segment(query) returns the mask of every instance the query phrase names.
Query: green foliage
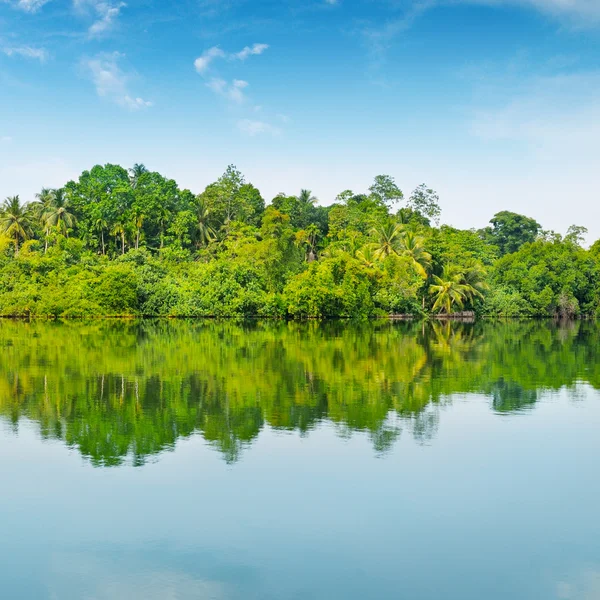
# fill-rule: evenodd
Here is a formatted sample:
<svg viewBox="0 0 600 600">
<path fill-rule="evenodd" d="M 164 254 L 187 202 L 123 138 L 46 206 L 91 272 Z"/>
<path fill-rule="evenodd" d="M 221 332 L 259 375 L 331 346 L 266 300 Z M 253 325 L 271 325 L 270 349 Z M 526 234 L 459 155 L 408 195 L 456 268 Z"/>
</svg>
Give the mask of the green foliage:
<svg viewBox="0 0 600 600">
<path fill-rule="evenodd" d="M 280 193 L 267 208 L 259 191 L 232 165 L 199 195 L 178 187 L 177 183 L 137 163 L 129 171 L 115 164 L 97 165 L 60 189 L 42 189 L 30 205 L 15 197 L 7 198 L 0 211 L 0 316 L 41 317 L 131 316 L 321 318 L 363 318 L 394 314 L 422 315 L 467 310 L 494 316 L 560 316 L 597 315 L 600 311 L 600 246 L 596 242 L 589 251 L 582 248 L 586 228 L 571 225 L 564 239 L 552 232 L 543 232 L 533 219 L 505 211 L 495 214 L 491 227 L 479 232 L 436 225 L 441 211 L 437 194 L 422 183 L 407 200 L 391 176 L 378 174 L 367 193 L 341 192 L 332 206 L 323 207 L 308 188 L 292 196 Z"/>
<path fill-rule="evenodd" d="M 535 220 L 519 214 L 508 211 L 502 211 L 493 216 L 490 222 L 493 226 L 485 229 L 482 232 L 483 237 L 498 248 L 501 256 L 507 254 L 516 252 L 522 245 L 529 242 L 533 242 L 540 231 L 541 227 Z"/>
<path fill-rule="evenodd" d="M 377 453 L 389 448 L 390 413 L 405 434 L 428 438 L 436 434 L 435 427 L 422 417 L 436 407 L 452 401 L 452 395 L 474 393 L 487 395 L 492 411 L 507 413 L 534 409 L 540 389 L 563 391 L 581 383 L 600 389 L 599 325 L 586 321 L 562 323 L 519 321 L 468 324 L 429 322 L 414 324 L 381 320 L 351 324 L 334 322 L 321 323 L 178 321 L 150 320 L 102 320 L 52 323 L 0 321 L 1 368 L 0 373 L 0 417 L 16 426 L 22 418 L 39 428 L 42 438 L 60 440 L 98 466 L 111 466 L 129 462 L 138 467 L 157 454 L 173 448 L 177 440 L 199 434 L 230 462 L 237 461 L 246 446 L 257 438 L 266 424 L 275 429 L 308 433 L 324 419 L 337 425 L 340 435 L 347 436 L 359 431 L 368 434 Z"/>
</svg>

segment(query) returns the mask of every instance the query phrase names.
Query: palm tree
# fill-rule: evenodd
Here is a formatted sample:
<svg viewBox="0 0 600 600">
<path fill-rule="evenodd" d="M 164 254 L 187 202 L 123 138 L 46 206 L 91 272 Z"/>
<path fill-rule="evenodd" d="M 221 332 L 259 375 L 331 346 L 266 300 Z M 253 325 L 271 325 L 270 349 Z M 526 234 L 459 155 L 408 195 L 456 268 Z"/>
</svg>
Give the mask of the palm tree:
<svg viewBox="0 0 600 600">
<path fill-rule="evenodd" d="M 374 244 L 367 244 L 355 252 L 356 258 L 360 261 L 367 267 L 373 267 L 377 261 L 377 257 L 375 254 L 375 248 Z"/>
<path fill-rule="evenodd" d="M 18 255 L 19 249 L 19 240 L 25 240 L 29 239 L 32 233 L 32 216 L 30 208 L 27 204 L 21 204 L 19 196 L 6 197 L 0 216 L 0 232 L 13 239 L 15 246 L 15 255 Z"/>
<path fill-rule="evenodd" d="M 466 301 L 474 299 L 475 296 L 482 296 L 481 291 L 468 282 L 464 271 L 455 265 L 444 265 L 442 277 L 434 276 L 433 278 L 435 283 L 430 286 L 430 293 L 435 296 L 435 301 L 433 307 L 433 312 L 438 311 L 443 312 L 447 315 L 451 314 L 454 306 L 462 309 Z M 475 274 L 472 274 L 474 284 L 475 282 Z M 476 284 L 481 285 L 480 281 Z"/>
<path fill-rule="evenodd" d="M 102 254 L 105 255 L 105 243 L 104 232 L 108 227 L 108 223 L 104 217 L 98 217 L 94 222 L 94 229 L 100 233 L 101 239 Z"/>
<path fill-rule="evenodd" d="M 398 251 L 399 255 L 408 257 L 411 261 L 414 268 L 423 278 L 427 278 L 427 270 L 431 264 L 431 254 L 425 250 L 422 237 L 416 235 L 412 232 L 407 231 L 399 238 Z"/>
<path fill-rule="evenodd" d="M 131 186 L 135 189 L 137 186 L 138 181 L 141 175 L 150 171 L 142 164 L 135 163 L 133 167 L 129 169 L 129 171 Z"/>
<path fill-rule="evenodd" d="M 54 190 L 49 188 L 42 188 L 41 192 L 36 194 L 37 201 L 33 208 L 36 218 L 43 223 L 45 242 L 44 253 L 47 253 L 50 230 L 50 227 L 46 221 L 45 216 L 51 205 L 54 198 Z"/>
<path fill-rule="evenodd" d="M 374 256 L 378 259 L 384 258 L 393 254 L 398 254 L 399 246 L 400 241 L 404 233 L 404 229 L 402 225 L 389 220 L 384 224 L 371 229 L 371 234 L 376 237 Z"/>
<path fill-rule="evenodd" d="M 133 224 L 136 230 L 135 247 L 136 251 L 139 247 L 139 243 L 144 220 L 145 220 L 145 215 L 140 211 L 138 210 L 133 213 Z"/>
<path fill-rule="evenodd" d="M 64 235 L 68 238 L 68 230 L 76 224 L 77 220 L 71 209 L 70 203 L 65 193 L 65 189 L 55 189 L 53 192 L 50 204 L 43 215 L 45 223 L 50 227 L 55 227 Z"/>
<path fill-rule="evenodd" d="M 304 206 L 311 206 L 317 203 L 317 198 L 313 196 L 311 191 L 306 189 L 302 189 L 297 197 L 296 197 L 299 203 Z"/>
<path fill-rule="evenodd" d="M 125 255 L 125 225 L 121 222 L 116 222 L 113 227 L 112 233 L 116 238 L 121 237 L 122 254 Z"/>
<path fill-rule="evenodd" d="M 486 281 L 487 273 L 485 269 L 481 263 L 474 259 L 468 259 L 462 269 L 463 277 L 463 283 L 469 287 L 469 298 L 472 302 L 477 297 L 483 298 L 483 293 L 489 289 L 489 286 Z"/>
<path fill-rule="evenodd" d="M 216 233 L 210 224 L 210 210 L 204 200 L 199 198 L 196 210 L 196 228 L 198 243 L 200 245 L 207 245 L 216 239 Z"/>
</svg>

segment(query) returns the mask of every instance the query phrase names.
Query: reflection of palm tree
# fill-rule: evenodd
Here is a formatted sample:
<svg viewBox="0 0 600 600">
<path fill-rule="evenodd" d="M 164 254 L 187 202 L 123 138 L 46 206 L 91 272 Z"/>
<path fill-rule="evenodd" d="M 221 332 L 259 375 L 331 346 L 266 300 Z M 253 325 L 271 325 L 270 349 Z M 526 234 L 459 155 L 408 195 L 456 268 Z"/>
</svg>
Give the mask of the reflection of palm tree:
<svg viewBox="0 0 600 600">
<path fill-rule="evenodd" d="M 32 230 L 32 217 L 30 207 L 25 204 L 21 204 L 19 195 L 6 198 L 0 214 L 0 232 L 5 234 L 14 241 L 15 247 L 15 256 L 19 251 L 19 240 L 25 241 L 31 236 Z"/>
</svg>

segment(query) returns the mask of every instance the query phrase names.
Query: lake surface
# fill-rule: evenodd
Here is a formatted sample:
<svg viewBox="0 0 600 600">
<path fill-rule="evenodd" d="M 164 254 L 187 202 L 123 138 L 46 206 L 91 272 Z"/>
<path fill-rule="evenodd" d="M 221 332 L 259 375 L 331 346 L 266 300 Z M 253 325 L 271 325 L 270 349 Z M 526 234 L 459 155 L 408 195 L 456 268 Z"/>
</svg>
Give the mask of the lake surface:
<svg viewBox="0 0 600 600">
<path fill-rule="evenodd" d="M 0 597 L 9 599 L 364 600 L 600 600 L 600 328 L 592 323 L 509 322 L 505 323 L 309 323 L 157 322 L 27 323 L 0 320 Z"/>
</svg>

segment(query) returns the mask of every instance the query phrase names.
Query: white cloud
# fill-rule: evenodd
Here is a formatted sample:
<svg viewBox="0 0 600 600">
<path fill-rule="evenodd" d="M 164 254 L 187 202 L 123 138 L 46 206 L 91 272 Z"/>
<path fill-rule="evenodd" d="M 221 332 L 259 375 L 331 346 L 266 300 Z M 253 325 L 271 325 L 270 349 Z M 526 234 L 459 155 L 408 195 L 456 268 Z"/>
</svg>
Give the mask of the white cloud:
<svg viewBox="0 0 600 600">
<path fill-rule="evenodd" d="M 244 60 L 252 55 L 259 55 L 269 48 L 269 45 L 260 43 L 254 43 L 251 47 L 247 46 L 241 51 L 230 56 L 240 60 Z"/>
<path fill-rule="evenodd" d="M 211 62 L 216 58 L 226 57 L 226 55 L 217 45 L 205 51 L 200 57 L 195 60 L 194 65 L 197 72 L 202 75 L 206 72 Z"/>
<path fill-rule="evenodd" d="M 99 37 L 111 29 L 119 16 L 122 8 L 124 8 L 128 5 L 122 2 L 115 5 L 112 5 L 106 2 L 99 2 L 95 4 L 95 9 L 99 17 L 99 19 L 91 25 L 88 31 L 91 37 Z"/>
<path fill-rule="evenodd" d="M 590 18 L 595 19 L 600 19 L 600 2 L 597 0 L 461 0 L 465 3 L 476 4 L 518 6 L 529 8 L 533 8 L 543 12 L 558 16 L 564 15 L 582 19 Z"/>
<path fill-rule="evenodd" d="M 514 141 L 523 143 L 542 156 L 563 158 L 567 162 L 572 162 L 578 153 L 582 160 L 592 157 L 600 161 L 600 151 L 596 143 L 600 135 L 600 71 L 530 78 L 518 88 L 499 106 L 475 111 L 472 124 L 472 133 L 487 141 Z"/>
<path fill-rule="evenodd" d="M 73 0 L 73 4 L 76 10 L 84 14 L 94 14 L 96 19 L 88 29 L 88 33 L 91 38 L 96 38 L 101 37 L 111 30 L 115 25 L 117 20 L 121 13 L 122 9 L 128 5 L 124 2 L 112 2 L 105 0 Z"/>
<path fill-rule="evenodd" d="M 45 49 L 41 48 L 36 48 L 29 46 L 19 46 L 17 47 L 3 47 L 0 51 L 6 55 L 10 57 L 15 56 L 19 56 L 27 58 L 39 60 L 42 64 L 46 61 L 48 57 L 48 53 Z"/>
<path fill-rule="evenodd" d="M 8 143 L 12 142 L 12 137 L 10 136 L 0 136 L 0 143 Z"/>
<path fill-rule="evenodd" d="M 275 136 L 281 133 L 280 129 L 266 122 L 262 121 L 247 119 L 242 119 L 237 122 L 238 129 L 243 133 L 250 136 L 253 136 L 261 134 L 269 134 Z"/>
<path fill-rule="evenodd" d="M 203 52 L 201 56 L 194 61 L 194 65 L 197 72 L 201 75 L 205 75 L 211 63 L 217 58 L 222 58 L 230 60 L 244 60 L 253 55 L 260 55 L 270 47 L 266 44 L 256 43 L 251 46 L 247 46 L 237 53 L 226 53 L 218 46 L 211 47 Z"/>
<path fill-rule="evenodd" d="M 130 77 L 122 71 L 118 64 L 122 55 L 117 52 L 110 54 L 101 54 L 91 59 L 83 61 L 83 66 L 91 78 L 95 86 L 99 96 L 108 98 L 123 107 L 132 110 L 137 110 L 151 106 L 153 104 L 138 97 L 132 97 L 128 90 L 128 82 Z"/>
<path fill-rule="evenodd" d="M 40 9 L 51 0 L 16 0 L 18 1 L 10 0 L 3 0 L 9 3 L 14 7 L 26 12 L 35 13 Z"/>
<path fill-rule="evenodd" d="M 205 85 L 215 93 L 228 99 L 233 102 L 240 104 L 246 100 L 243 91 L 249 85 L 247 81 L 234 79 L 230 85 L 225 80 L 218 78 L 213 78 Z"/>
</svg>

